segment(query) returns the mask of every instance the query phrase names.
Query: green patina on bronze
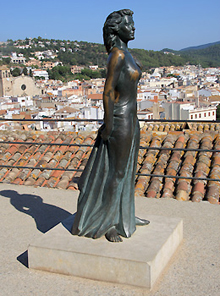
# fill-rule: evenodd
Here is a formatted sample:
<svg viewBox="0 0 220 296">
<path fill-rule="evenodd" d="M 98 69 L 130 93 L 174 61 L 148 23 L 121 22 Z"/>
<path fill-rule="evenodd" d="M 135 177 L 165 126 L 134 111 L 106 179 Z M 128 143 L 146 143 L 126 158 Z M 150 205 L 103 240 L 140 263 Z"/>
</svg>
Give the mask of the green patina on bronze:
<svg viewBox="0 0 220 296">
<path fill-rule="evenodd" d="M 131 10 L 125 9 L 110 14 L 107 18 L 103 29 L 104 43 L 109 54 L 107 70 L 107 76 L 103 96 L 104 112 L 104 123 L 99 130 L 97 138 L 89 160 L 79 182 L 80 195 L 79 195 L 77 211 L 72 229 L 72 234 L 94 238 L 98 238 L 104 235 L 110 241 L 117 242 L 122 241 L 121 236 L 129 238 L 136 229 L 136 225 L 147 225 L 149 221 L 140 219 L 135 216 L 134 193 L 136 167 L 140 140 L 140 130 L 137 115 L 137 85 L 141 75 L 141 70 L 129 52 L 127 47 L 128 41 L 133 40 L 135 28 Z"/>
</svg>

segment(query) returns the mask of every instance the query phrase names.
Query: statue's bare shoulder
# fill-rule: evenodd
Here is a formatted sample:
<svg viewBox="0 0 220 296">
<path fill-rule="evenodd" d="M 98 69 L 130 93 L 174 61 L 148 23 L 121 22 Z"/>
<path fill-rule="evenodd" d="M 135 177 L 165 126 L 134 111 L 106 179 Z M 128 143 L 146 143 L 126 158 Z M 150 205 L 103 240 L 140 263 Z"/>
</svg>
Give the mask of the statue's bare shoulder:
<svg viewBox="0 0 220 296">
<path fill-rule="evenodd" d="M 111 67 L 111 66 L 115 67 L 115 66 L 123 64 L 124 58 L 125 60 L 125 56 L 124 52 L 116 47 L 114 47 L 111 52 L 109 56 L 108 63 L 109 66 Z"/>
</svg>

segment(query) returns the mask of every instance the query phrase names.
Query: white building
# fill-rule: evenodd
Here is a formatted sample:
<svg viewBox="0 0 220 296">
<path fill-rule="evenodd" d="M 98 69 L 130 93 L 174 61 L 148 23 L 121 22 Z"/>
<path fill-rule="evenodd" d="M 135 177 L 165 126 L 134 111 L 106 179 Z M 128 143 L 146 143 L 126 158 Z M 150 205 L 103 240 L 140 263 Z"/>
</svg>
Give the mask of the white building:
<svg viewBox="0 0 220 296">
<path fill-rule="evenodd" d="M 24 97 L 17 97 L 17 101 L 19 104 L 20 108 L 27 108 L 33 106 L 33 101 L 30 96 L 26 96 Z"/>
<path fill-rule="evenodd" d="M 42 60 L 45 59 L 43 52 L 39 51 L 34 53 L 35 55 L 38 59 L 38 60 Z"/>
<path fill-rule="evenodd" d="M 25 56 L 24 58 L 22 55 L 18 56 L 17 55 L 15 52 L 12 52 L 11 57 L 11 61 L 12 63 L 21 64 L 25 64 L 26 62 Z"/>
<path fill-rule="evenodd" d="M 192 120 L 202 120 L 207 121 L 205 120 L 212 121 L 216 121 L 216 106 L 211 106 L 207 107 L 201 107 L 193 109 L 189 111 L 189 119 Z"/>
<path fill-rule="evenodd" d="M 165 117 L 166 119 L 177 120 L 190 120 L 215 121 L 216 119 L 216 106 L 198 107 L 197 108 L 195 104 L 186 103 L 182 102 L 181 103 L 177 102 L 175 103 L 167 102 L 162 105 L 165 110 Z"/>
<path fill-rule="evenodd" d="M 33 75 L 33 77 L 44 77 L 45 80 L 48 80 L 49 79 L 49 75 L 47 71 L 46 70 L 36 69 L 32 71 Z"/>
<path fill-rule="evenodd" d="M 90 69 L 93 70 L 98 70 L 98 65 L 93 65 L 89 66 Z"/>
<path fill-rule="evenodd" d="M 80 118 L 85 119 L 103 119 L 104 115 L 104 111 L 100 107 L 94 106 L 90 106 L 92 107 L 84 107 L 79 111 L 81 111 L 80 116 Z"/>
<path fill-rule="evenodd" d="M 138 111 L 137 114 L 139 120 L 142 119 L 153 119 L 153 112 L 149 110 L 150 111 Z M 143 125 L 143 123 L 140 124 Z"/>
</svg>

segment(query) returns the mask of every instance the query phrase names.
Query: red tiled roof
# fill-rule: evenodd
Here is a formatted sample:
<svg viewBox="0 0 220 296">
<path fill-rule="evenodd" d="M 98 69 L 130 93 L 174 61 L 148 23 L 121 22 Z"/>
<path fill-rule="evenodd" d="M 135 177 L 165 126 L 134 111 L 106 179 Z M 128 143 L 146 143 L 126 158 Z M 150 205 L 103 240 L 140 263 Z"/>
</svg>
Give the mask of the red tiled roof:
<svg viewBox="0 0 220 296">
<path fill-rule="evenodd" d="M 220 181 L 195 180 L 187 179 L 187 177 L 220 179 L 220 152 L 197 151 L 198 148 L 208 150 L 213 149 L 220 150 L 220 135 L 219 131 L 220 125 L 216 123 L 206 124 L 195 123 L 186 125 L 185 123 L 149 123 L 142 126 L 141 133 L 141 139 L 140 146 L 145 148 L 139 150 L 137 172 L 143 175 L 137 175 L 136 182 L 136 194 L 150 198 L 175 198 L 178 200 L 191 200 L 197 202 L 203 200 L 207 200 L 212 203 L 219 203 L 220 187 Z M 0 167 L 0 182 L 53 188 L 70 189 L 74 190 L 78 189 L 77 181 L 81 174 L 81 171 L 64 171 L 67 169 L 83 170 L 90 154 L 92 148 L 84 146 L 71 146 L 71 144 L 86 144 L 93 145 L 97 133 L 52 132 L 24 131 L 0 131 L 0 165 L 8 165 L 12 168 Z M 152 147 L 173 148 L 189 148 L 192 149 L 188 151 L 178 150 L 156 150 L 147 149 L 148 146 Z M 66 146 L 58 145 L 49 146 L 44 143 L 68 144 Z M 23 142 L 19 144 L 8 143 L 3 144 L 3 141 L 17 142 Z M 34 167 L 19 169 L 14 166 Z M 58 168 L 63 170 L 49 170 L 49 168 Z M 27 142 L 34 142 L 39 144 L 29 144 Z M 158 176 L 146 176 L 149 174 L 153 174 Z M 181 179 L 173 178 L 180 175 Z M 169 177 L 161 177 L 161 175 L 166 175 Z"/>
<path fill-rule="evenodd" d="M 88 99 L 95 100 L 102 100 L 103 98 L 103 94 L 89 94 L 88 97 Z"/>
<path fill-rule="evenodd" d="M 7 114 L 7 110 L 0 110 L 0 115 L 3 115 Z"/>
</svg>

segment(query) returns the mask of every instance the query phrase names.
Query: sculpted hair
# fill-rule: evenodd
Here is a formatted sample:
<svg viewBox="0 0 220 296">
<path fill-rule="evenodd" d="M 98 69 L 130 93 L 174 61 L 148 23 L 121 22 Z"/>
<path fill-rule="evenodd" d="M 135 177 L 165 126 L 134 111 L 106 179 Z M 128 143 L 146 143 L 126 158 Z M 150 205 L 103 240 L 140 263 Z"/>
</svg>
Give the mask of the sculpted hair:
<svg viewBox="0 0 220 296">
<path fill-rule="evenodd" d="M 133 11 L 132 11 L 129 9 L 122 9 L 124 10 L 115 11 L 110 14 L 107 18 L 104 25 L 103 30 L 103 34 L 104 44 L 108 53 L 110 53 L 111 49 L 113 48 L 115 44 L 115 40 L 117 35 L 118 30 L 124 16 L 128 15 L 131 16 L 133 15 Z"/>
</svg>

